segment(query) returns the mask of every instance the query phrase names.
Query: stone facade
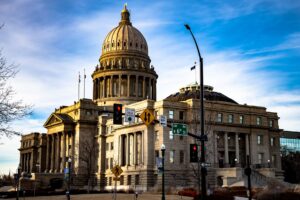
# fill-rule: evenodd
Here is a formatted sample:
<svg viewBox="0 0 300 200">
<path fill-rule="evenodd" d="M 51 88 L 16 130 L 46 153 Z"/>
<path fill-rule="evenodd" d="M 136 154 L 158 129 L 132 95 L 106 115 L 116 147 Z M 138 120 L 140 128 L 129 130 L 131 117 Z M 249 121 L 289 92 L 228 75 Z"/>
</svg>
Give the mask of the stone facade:
<svg viewBox="0 0 300 200">
<path fill-rule="evenodd" d="M 197 182 L 196 176 L 198 164 L 190 163 L 189 144 L 198 143 L 193 137 L 173 135 L 171 128 L 162 126 L 156 122 L 147 126 L 137 117 L 133 123 L 113 124 L 112 115 L 113 103 L 120 103 L 124 105 L 123 109 L 128 108 L 134 108 L 138 116 L 146 109 L 150 110 L 158 120 L 159 115 L 167 116 L 168 124 L 177 123 L 187 124 L 189 133 L 199 134 L 200 124 L 200 116 L 199 85 L 194 84 L 181 88 L 178 93 L 171 95 L 165 99 L 156 102 L 156 82 L 158 77 L 150 62 L 147 43 L 142 34 L 131 24 L 126 6 L 122 11 L 119 26 L 113 29 L 107 36 L 102 46 L 102 54 L 93 74 L 93 99 L 82 99 L 69 106 L 62 106 L 50 115 L 44 125 L 47 130 L 47 134 L 30 134 L 22 137 L 22 144 L 28 140 L 39 141 L 38 145 L 40 149 L 38 156 L 33 154 L 27 158 L 27 149 L 23 145 L 20 149 L 22 169 L 29 172 L 38 172 L 40 178 L 56 175 L 63 178 L 63 169 L 68 166 L 66 161 L 70 160 L 73 177 L 73 186 L 83 187 L 92 179 L 92 185 L 99 189 L 111 189 L 114 185 L 113 176 L 111 169 L 116 165 L 120 165 L 124 171 L 118 181 L 119 189 L 133 189 L 150 190 L 157 187 L 161 184 L 161 177 L 156 165 L 156 158 L 161 156 L 160 148 L 163 143 L 166 147 L 165 167 L 166 168 L 166 187 L 180 187 L 195 186 Z M 263 107 L 238 104 L 233 100 L 220 93 L 214 92 L 212 86 L 205 86 L 204 102 L 205 114 L 205 133 L 208 137 L 205 151 L 208 165 L 208 182 L 211 186 L 231 184 L 243 178 L 243 168 L 246 163 L 246 156 L 250 156 L 252 167 L 262 169 L 277 171 L 281 169 L 279 138 L 282 131 L 278 126 L 279 117 L 273 112 L 269 112 Z M 34 167 L 35 163 L 42 163 L 39 172 Z"/>
</svg>

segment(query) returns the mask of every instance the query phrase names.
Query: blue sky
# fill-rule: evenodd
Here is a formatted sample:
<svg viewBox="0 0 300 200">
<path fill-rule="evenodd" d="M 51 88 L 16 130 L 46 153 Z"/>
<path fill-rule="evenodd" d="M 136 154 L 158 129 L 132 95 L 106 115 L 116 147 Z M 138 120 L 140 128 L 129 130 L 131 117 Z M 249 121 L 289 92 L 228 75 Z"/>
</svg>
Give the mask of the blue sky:
<svg viewBox="0 0 300 200">
<path fill-rule="evenodd" d="M 189 23 L 195 35 L 204 58 L 205 83 L 214 87 L 215 91 L 221 92 L 242 104 L 256 105 L 266 107 L 268 111 L 277 112 L 280 117 L 280 128 L 288 130 L 300 131 L 300 65 L 300 2 L 291 0 L 257 0 L 215 1 L 211 0 L 203 1 L 167 1 L 158 0 L 156 1 L 127 1 L 131 14 L 132 24 L 142 32 L 148 43 L 150 58 L 159 76 L 158 83 L 158 100 L 162 99 L 172 93 L 176 92 L 181 87 L 194 81 L 194 73 L 189 70 L 194 62 L 198 60 L 195 47 L 191 37 L 184 27 L 183 23 Z M 25 103 L 34 105 L 34 114 L 28 118 L 12 124 L 16 129 L 25 133 L 35 131 L 46 132 L 42 126 L 52 111 L 61 105 L 71 105 L 77 98 L 77 74 L 85 68 L 87 73 L 86 97 L 91 98 L 92 92 L 92 80 L 90 75 L 93 71 L 101 53 L 101 45 L 107 33 L 118 24 L 120 17 L 120 12 L 125 2 L 108 0 L 67 0 L 63 1 L 57 0 L 48 1 L 40 0 L 0 0 L 0 23 L 6 23 L 0 32 L 0 48 L 9 62 L 18 64 L 20 71 L 16 78 L 9 83 L 16 89 L 16 98 L 22 99 Z M 10 139 L 0 138 L 0 147 L 0 173 L 6 172 L 10 169 L 15 172 L 18 161 L 19 137 L 14 137 Z"/>
</svg>

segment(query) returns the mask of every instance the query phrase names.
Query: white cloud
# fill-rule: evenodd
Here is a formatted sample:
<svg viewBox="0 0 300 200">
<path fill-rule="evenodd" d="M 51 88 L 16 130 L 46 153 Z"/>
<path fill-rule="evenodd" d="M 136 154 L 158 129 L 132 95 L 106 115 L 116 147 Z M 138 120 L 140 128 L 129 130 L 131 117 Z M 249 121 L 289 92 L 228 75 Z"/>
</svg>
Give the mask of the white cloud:
<svg viewBox="0 0 300 200">
<path fill-rule="evenodd" d="M 29 104 L 33 104 L 36 110 L 46 116 L 58 106 L 72 104 L 77 98 L 77 87 L 78 71 L 82 71 L 85 66 L 87 75 L 86 96 L 90 98 L 92 94 L 92 78 L 88 75 L 92 73 L 100 55 L 102 42 L 108 31 L 117 25 L 119 20 L 119 9 L 110 9 L 89 13 L 83 16 L 72 18 L 67 22 L 57 22 L 45 25 L 30 23 L 24 17 L 44 6 L 43 4 L 35 4 L 28 10 L 21 12 L 27 4 L 21 4 L 14 0 L 14 4 L 0 5 L 0 12 L 7 19 L 5 27 L 0 33 L 0 46 L 4 48 L 4 53 L 9 60 L 19 64 L 20 72 L 11 83 L 16 90 L 18 98 Z M 282 84 L 289 74 L 280 75 L 275 72 L 265 71 L 263 67 L 284 54 L 279 54 L 268 56 L 258 56 L 250 58 L 239 49 L 223 50 L 215 50 L 209 37 L 202 36 L 201 50 L 204 58 L 205 84 L 212 85 L 216 91 L 221 92 L 238 102 L 267 107 L 269 111 L 277 112 L 280 117 L 280 128 L 299 131 L 300 111 L 299 103 L 300 95 L 299 91 L 278 91 L 277 87 Z M 180 88 L 194 81 L 194 72 L 189 69 L 198 60 L 195 47 L 188 31 L 184 37 L 178 33 L 171 32 L 168 28 L 172 23 L 179 27 L 179 21 L 173 21 L 167 16 L 175 13 L 171 12 L 189 12 L 189 10 L 159 11 L 155 14 L 152 10 L 162 10 L 164 3 L 160 3 L 134 10 L 132 18 L 133 24 L 145 35 L 149 48 L 149 55 L 159 76 L 157 89 L 159 100 L 175 92 Z M 221 8 L 216 6 L 216 12 L 205 8 L 198 16 L 202 20 L 231 19 L 242 14 L 250 13 L 262 1 L 247 1 L 247 8 L 245 2 L 236 6 L 224 4 Z M 39 117 L 35 119 L 26 119 L 15 123 L 15 128 L 26 133 L 34 131 L 46 132 L 42 126 L 46 119 Z M 14 138 L 13 140 L 0 140 L 6 144 L 0 147 L 0 160 L 5 155 L 1 152 L 11 152 L 11 156 L 17 159 L 18 155 L 19 139 Z M 284 49 L 296 47 L 299 42 L 299 34 L 294 34 L 287 38 L 285 42 L 274 47 L 257 51 L 269 51 L 273 49 Z M 16 15 L 12 16 L 10 11 L 15 11 Z M 1 162 L 1 168 L 7 165 Z M 199 73 L 197 68 L 197 78 Z"/>
</svg>

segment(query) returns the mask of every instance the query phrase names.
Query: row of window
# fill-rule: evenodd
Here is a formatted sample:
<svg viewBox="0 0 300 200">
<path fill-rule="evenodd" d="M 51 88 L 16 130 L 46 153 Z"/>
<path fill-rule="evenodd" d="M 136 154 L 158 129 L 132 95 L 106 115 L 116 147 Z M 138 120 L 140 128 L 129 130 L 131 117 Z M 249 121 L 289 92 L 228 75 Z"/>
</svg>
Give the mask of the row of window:
<svg viewBox="0 0 300 200">
<path fill-rule="evenodd" d="M 228 114 L 227 122 L 230 123 L 234 123 L 234 115 L 232 114 Z M 222 121 L 223 123 L 223 113 L 218 113 L 217 116 L 216 121 L 221 123 Z M 240 115 L 239 118 L 239 124 L 244 124 L 245 122 L 245 117 L 242 115 Z M 169 114 L 168 115 L 169 119 L 174 119 L 174 112 L 173 110 L 169 110 Z M 256 120 L 256 125 L 262 125 L 262 117 L 257 117 Z M 184 111 L 179 111 L 179 120 L 184 120 Z M 270 120 L 269 122 L 269 126 L 271 129 L 274 125 L 274 120 Z"/>
<path fill-rule="evenodd" d="M 232 114 L 228 114 L 227 122 L 230 123 L 234 123 L 234 115 Z M 222 121 L 223 123 L 223 115 L 222 113 L 218 113 L 217 116 L 216 121 L 221 123 Z M 244 124 L 245 122 L 245 117 L 242 115 L 240 115 L 239 118 L 239 124 Z M 256 117 L 256 125 L 262 125 L 262 118 L 260 117 Z M 269 127 L 272 128 L 274 124 L 273 120 L 270 120 L 269 123 Z"/>
<path fill-rule="evenodd" d="M 111 43 L 111 45 L 109 45 L 109 43 L 105 45 L 103 45 L 103 49 L 109 49 L 110 46 L 113 47 L 114 47 L 114 43 Z M 143 49 L 144 48 L 146 50 L 147 49 L 146 46 L 143 46 L 143 44 L 140 44 L 140 48 Z M 117 42 L 117 47 L 120 47 L 121 46 L 121 42 Z M 126 47 L 127 44 L 125 40 L 123 43 L 124 48 L 125 47 Z M 139 47 L 138 43 L 135 43 L 135 47 L 138 48 Z M 131 43 L 130 41 L 129 46 L 132 47 L 133 45 L 132 41 Z"/>
<path fill-rule="evenodd" d="M 263 164 L 268 163 L 270 167 L 272 163 L 273 168 L 274 167 L 276 167 L 276 155 L 272 155 L 271 158 L 271 160 L 268 160 L 268 161 L 264 163 L 264 153 L 259 153 L 257 154 L 258 156 L 257 164 Z"/>
<path fill-rule="evenodd" d="M 174 158 L 175 160 L 175 150 L 171 150 L 169 153 L 169 163 L 173 164 L 175 162 Z M 179 163 L 182 164 L 184 163 L 184 152 L 185 151 L 181 150 L 179 152 Z M 160 157 L 159 156 L 159 150 L 156 150 L 155 153 L 156 158 Z"/>
<path fill-rule="evenodd" d="M 257 144 L 259 145 L 263 145 L 264 144 L 263 139 L 263 135 L 258 135 L 257 138 Z M 276 138 L 275 137 L 271 137 L 270 140 L 270 146 L 273 146 L 271 147 L 276 146 Z"/>
<path fill-rule="evenodd" d="M 135 185 L 139 185 L 140 183 L 140 178 L 138 174 L 136 175 L 134 175 L 134 182 Z M 108 177 L 107 185 L 110 186 L 112 186 L 114 182 L 113 181 L 113 177 Z M 133 175 L 128 175 L 127 178 L 127 185 L 131 185 L 132 183 L 132 177 Z M 124 185 L 124 175 L 121 175 L 120 178 L 120 185 Z"/>
</svg>

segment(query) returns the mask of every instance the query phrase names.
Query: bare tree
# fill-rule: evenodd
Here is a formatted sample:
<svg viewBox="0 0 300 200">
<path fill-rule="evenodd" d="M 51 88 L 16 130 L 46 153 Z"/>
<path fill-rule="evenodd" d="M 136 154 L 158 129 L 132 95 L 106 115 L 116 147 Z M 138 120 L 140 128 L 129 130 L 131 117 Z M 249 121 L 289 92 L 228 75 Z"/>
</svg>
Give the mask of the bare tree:
<svg viewBox="0 0 300 200">
<path fill-rule="evenodd" d="M 204 134 L 205 135 L 207 135 L 209 139 L 212 139 L 211 131 L 213 130 L 212 127 L 214 120 L 214 114 L 212 110 L 213 110 L 214 105 L 210 102 L 207 103 L 203 102 L 207 105 L 206 108 L 207 110 L 205 115 Z M 200 148 L 199 150 L 199 155 L 198 153 L 199 158 L 197 164 L 198 165 L 192 164 L 190 166 L 192 171 L 192 175 L 195 179 L 198 187 L 198 191 L 200 192 L 201 184 L 201 171 L 200 152 Z M 193 115 L 192 124 L 192 129 L 194 132 L 194 134 L 199 135 L 198 131 L 198 127 L 202 126 L 201 125 L 200 116 L 199 110 L 194 107 L 192 111 Z M 205 142 L 205 152 L 206 160 L 210 157 L 214 157 L 214 151 L 213 146 L 212 144 L 210 148 L 206 148 L 208 147 L 208 142 Z M 194 139 L 196 144 L 201 148 L 201 141 Z M 214 141 L 209 141 L 212 142 Z"/>
<path fill-rule="evenodd" d="M 15 135 L 20 135 L 19 132 L 13 130 L 11 126 L 11 122 L 22 118 L 26 116 L 30 115 L 32 106 L 23 104 L 22 100 L 14 100 L 15 92 L 12 87 L 7 84 L 8 80 L 14 78 L 18 71 L 17 66 L 13 64 L 9 64 L 3 55 L 0 49 L 0 136 L 4 135 L 8 137 Z M 4 26 L 1 24 L 0 29 Z"/>
<path fill-rule="evenodd" d="M 90 193 L 91 188 L 93 188 L 94 187 L 96 183 L 95 178 L 96 167 L 97 161 L 97 144 L 94 140 L 90 139 L 85 139 L 87 140 L 82 141 L 80 145 L 78 160 L 82 163 L 81 170 L 83 170 L 79 173 L 83 173 L 83 174 L 87 181 L 87 192 Z"/>
</svg>

